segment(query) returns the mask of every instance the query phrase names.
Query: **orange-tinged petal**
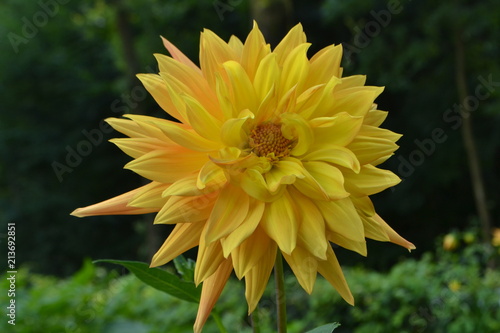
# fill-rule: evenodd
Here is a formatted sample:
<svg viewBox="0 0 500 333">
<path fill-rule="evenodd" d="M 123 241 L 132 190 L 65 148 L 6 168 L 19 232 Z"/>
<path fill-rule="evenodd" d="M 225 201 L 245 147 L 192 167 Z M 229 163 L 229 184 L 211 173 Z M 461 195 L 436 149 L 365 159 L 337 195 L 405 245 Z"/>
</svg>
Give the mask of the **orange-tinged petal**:
<svg viewBox="0 0 500 333">
<path fill-rule="evenodd" d="M 197 185 L 199 174 L 197 173 L 180 179 L 175 182 L 165 189 L 162 195 L 163 197 L 172 196 L 197 196 L 201 195 L 208 194 L 221 189 L 225 183 L 226 179 L 223 172 L 218 168 L 217 168 L 219 172 L 214 173 L 214 175 L 205 184 L 201 189 Z M 212 163 L 211 161 L 206 163 Z"/>
<path fill-rule="evenodd" d="M 129 202 L 128 205 L 134 207 L 153 208 L 157 209 L 157 211 L 163 207 L 167 200 L 167 198 L 162 197 L 161 193 L 167 189 L 171 185 L 155 182 L 150 183 L 141 187 L 139 191 L 135 194 Z"/>
<path fill-rule="evenodd" d="M 142 187 L 141 187 L 102 202 L 74 210 L 71 215 L 79 217 L 93 216 L 104 215 L 123 215 L 144 214 L 158 211 L 158 207 L 153 207 L 141 208 L 128 206 L 129 201 L 139 192 L 141 191 Z"/>
<path fill-rule="evenodd" d="M 215 79 L 216 75 L 222 68 L 222 64 L 231 60 L 238 60 L 234 51 L 230 46 L 214 33 L 205 28 L 201 35 L 200 42 L 200 65 L 204 76 L 211 87 L 215 87 Z"/>
<path fill-rule="evenodd" d="M 201 333 L 203 327 L 209 315 L 220 295 L 232 271 L 232 264 L 230 258 L 221 263 L 213 275 L 212 275 L 204 281 L 201 294 L 199 307 L 195 323 L 193 329 L 195 333 Z"/>
<path fill-rule="evenodd" d="M 133 115 L 127 114 L 127 117 L 136 121 L 152 122 L 171 140 L 182 146 L 195 151 L 206 152 L 216 150 L 220 147 L 221 144 L 204 138 L 192 130 L 189 130 L 180 124 L 166 120 L 145 116 Z"/>
<path fill-rule="evenodd" d="M 137 77 L 142 82 L 146 89 L 153 97 L 160 107 L 173 117 L 183 122 L 186 120 L 173 102 L 167 89 L 167 85 L 163 79 L 159 75 L 153 74 L 138 74 Z"/>
<path fill-rule="evenodd" d="M 138 158 L 152 151 L 159 150 L 167 149 L 171 149 L 172 146 L 167 144 L 164 142 L 155 138 L 120 138 L 108 140 L 113 143 L 118 147 L 125 153 L 133 158 Z M 173 148 L 176 149 L 177 147 Z"/>
<path fill-rule="evenodd" d="M 281 197 L 274 201 L 267 204 L 261 223 L 262 226 L 266 232 L 277 244 L 281 251 L 290 255 L 296 246 L 298 226 L 298 221 L 297 214 L 295 210 L 294 204 L 289 194 L 286 191 Z"/>
<path fill-rule="evenodd" d="M 344 276 L 342 270 L 334 253 L 331 247 L 329 247 L 327 253 L 328 260 L 324 261 L 318 261 L 318 271 L 339 293 L 346 302 L 354 306 L 354 299 L 351 293 Z"/>
<path fill-rule="evenodd" d="M 199 238 L 198 252 L 194 274 L 194 281 L 196 285 L 198 285 L 205 280 L 215 273 L 219 266 L 228 260 L 224 258 L 220 242 L 216 241 L 208 244 L 205 240 L 206 236 L 207 227 L 205 223 L 204 228 Z"/>
<path fill-rule="evenodd" d="M 206 223 L 207 225 L 206 242 L 210 243 L 225 237 L 243 223 L 248 212 L 249 206 L 249 197 L 244 191 L 228 182 L 224 186 L 220 191 L 220 193 L 209 217 Z"/>
<path fill-rule="evenodd" d="M 153 257 L 150 267 L 154 267 L 161 266 L 169 262 L 181 254 L 198 245 L 201 233 L 204 227 L 203 223 L 181 223 L 176 225 L 168 237 L 160 248 Z"/>
<path fill-rule="evenodd" d="M 170 196 L 165 204 L 155 217 L 154 224 L 167 224 L 188 223 L 204 221 L 210 216 L 215 200 L 216 195 L 213 193 L 204 195 L 187 197 L 179 196 Z"/>
<path fill-rule="evenodd" d="M 165 47 L 169 52 L 174 59 L 190 67 L 196 71 L 201 75 L 201 71 L 199 67 L 195 64 L 186 56 L 174 45 L 171 43 L 165 38 L 161 36 L 160 36 Z"/>
</svg>

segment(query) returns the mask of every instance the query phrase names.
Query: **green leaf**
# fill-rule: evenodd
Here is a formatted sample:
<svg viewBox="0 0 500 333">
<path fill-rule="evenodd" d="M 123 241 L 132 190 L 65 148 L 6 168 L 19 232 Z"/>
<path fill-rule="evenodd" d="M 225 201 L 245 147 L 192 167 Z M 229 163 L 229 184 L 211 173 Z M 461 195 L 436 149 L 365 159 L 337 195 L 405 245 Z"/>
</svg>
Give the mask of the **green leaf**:
<svg viewBox="0 0 500 333">
<path fill-rule="evenodd" d="M 188 282 L 183 280 L 178 276 L 159 268 L 150 268 L 148 264 L 142 262 L 103 259 L 94 261 L 94 263 L 111 263 L 123 266 L 131 272 L 139 279 L 145 283 L 158 290 L 162 291 L 180 299 L 195 303 L 199 303 L 201 288 L 196 287 L 193 282 Z"/>
<path fill-rule="evenodd" d="M 182 277 L 184 281 L 194 281 L 194 275 L 195 263 L 196 262 L 191 259 L 187 259 L 182 255 L 177 256 L 179 257 L 174 258 L 173 262 L 177 271 Z"/>
<path fill-rule="evenodd" d="M 340 326 L 340 323 L 330 323 L 316 328 L 305 333 L 332 333 L 336 328 Z"/>
</svg>

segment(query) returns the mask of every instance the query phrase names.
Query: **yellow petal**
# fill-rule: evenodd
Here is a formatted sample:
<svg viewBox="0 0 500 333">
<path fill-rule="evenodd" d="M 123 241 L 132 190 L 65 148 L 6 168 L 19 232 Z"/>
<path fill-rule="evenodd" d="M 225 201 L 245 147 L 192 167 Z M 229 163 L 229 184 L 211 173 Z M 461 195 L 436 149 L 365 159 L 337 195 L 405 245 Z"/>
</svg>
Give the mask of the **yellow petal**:
<svg viewBox="0 0 500 333">
<path fill-rule="evenodd" d="M 293 184 L 297 178 L 303 178 L 305 177 L 303 173 L 304 169 L 300 161 L 293 158 L 284 158 L 273 165 L 270 171 L 265 174 L 265 178 L 269 189 L 272 192 L 276 192 L 280 186 L 288 184 Z"/>
<path fill-rule="evenodd" d="M 299 23 L 291 29 L 288 33 L 283 39 L 276 47 L 273 51 L 273 53 L 277 54 L 277 59 L 279 64 L 283 65 L 285 59 L 290 53 L 294 49 L 301 44 L 306 43 L 306 36 L 303 30 L 303 26 Z"/>
<path fill-rule="evenodd" d="M 285 186 L 278 187 L 278 190 L 275 192 L 270 192 L 267 184 L 262 173 L 255 169 L 247 169 L 243 174 L 241 178 L 240 185 L 245 192 L 252 197 L 258 200 L 265 202 L 271 202 L 275 200 L 281 196 L 285 190 Z"/>
<path fill-rule="evenodd" d="M 233 260 L 234 271 L 238 279 L 242 279 L 247 273 L 251 269 L 257 265 L 260 265 L 260 260 L 273 249 L 275 244 L 263 230 L 258 226 L 251 235 L 230 253 Z"/>
<path fill-rule="evenodd" d="M 294 198 L 296 206 L 300 216 L 298 236 L 301 246 L 306 250 L 319 259 L 326 260 L 326 250 L 329 245 L 326 236 L 325 222 L 321 213 L 314 203 L 308 198 L 296 190 L 290 189 L 291 196 Z"/>
<path fill-rule="evenodd" d="M 227 261 L 223 256 L 221 245 L 219 241 L 217 241 L 207 244 L 205 240 L 207 228 L 205 223 L 205 226 L 200 236 L 199 240 L 198 252 L 194 274 L 194 281 L 197 286 L 199 284 L 211 276 L 218 268 L 221 264 Z"/>
<path fill-rule="evenodd" d="M 205 221 L 210 215 L 216 198 L 216 194 L 212 193 L 205 195 L 188 197 L 174 196 L 169 197 L 165 204 L 155 217 L 154 224 L 166 224 L 189 223 L 201 221 Z"/>
<path fill-rule="evenodd" d="M 156 150 L 168 149 L 171 147 L 160 140 L 154 138 L 120 138 L 108 140 L 113 143 L 128 155 L 134 158 L 137 158 L 150 152 Z"/>
<path fill-rule="evenodd" d="M 321 50 L 312 57 L 310 62 L 311 62 L 308 80 L 308 85 L 311 86 L 328 82 L 332 76 L 339 77 L 341 76 L 340 71 L 340 65 L 342 58 L 342 45 L 331 45 Z"/>
<path fill-rule="evenodd" d="M 354 299 L 351 293 L 344 276 L 342 270 L 334 253 L 331 247 L 329 247 L 327 253 L 328 261 L 318 261 L 318 271 L 339 293 L 345 301 L 351 305 L 354 305 Z"/>
<path fill-rule="evenodd" d="M 356 155 L 361 164 L 368 164 L 377 165 L 380 163 L 375 163 L 384 158 L 386 159 L 393 155 L 393 152 L 400 147 L 392 141 L 386 139 L 374 137 L 362 136 L 357 136 L 347 147 Z"/>
<path fill-rule="evenodd" d="M 399 177 L 389 170 L 380 169 L 370 165 L 364 165 L 358 174 L 356 174 L 347 170 L 343 173 L 345 180 L 345 186 L 348 192 L 355 194 L 357 196 L 362 196 L 371 195 L 382 191 L 397 184 L 401 181 Z"/>
<path fill-rule="evenodd" d="M 276 59 L 276 54 L 272 53 L 266 56 L 260 63 L 256 71 L 253 81 L 253 86 L 254 84 L 256 94 L 259 101 L 263 101 L 269 93 L 271 89 L 279 84 L 280 76 L 281 72 Z"/>
<path fill-rule="evenodd" d="M 218 198 L 206 223 L 207 223 L 206 242 L 211 243 L 224 237 L 236 229 L 244 220 L 247 215 L 249 207 L 249 198 L 247 194 L 238 187 L 227 182 L 221 190 Z"/>
<path fill-rule="evenodd" d="M 204 76 L 211 87 L 215 87 L 215 76 L 222 68 L 223 63 L 230 60 L 237 60 L 236 55 L 232 48 L 213 32 L 205 28 L 200 39 L 200 65 Z"/>
<path fill-rule="evenodd" d="M 163 207 L 167 200 L 167 198 L 162 198 L 161 193 L 167 189 L 171 185 L 155 182 L 151 182 L 151 183 L 140 188 L 140 191 L 136 193 L 133 197 L 129 202 L 129 206 L 136 207 L 151 208 L 155 208 L 159 210 L 159 208 Z"/>
<path fill-rule="evenodd" d="M 185 149 L 179 151 L 182 155 L 163 151 L 152 151 L 126 164 L 124 168 L 131 170 L 144 177 L 153 180 L 164 183 L 172 183 L 179 179 L 187 176 L 198 170 L 206 163 L 208 159 L 206 155 L 198 152 L 195 152 Z"/>
<path fill-rule="evenodd" d="M 310 121 L 310 124 L 313 129 L 315 140 L 314 144 L 311 147 L 310 151 L 318 150 L 330 145 L 344 146 L 350 143 L 358 133 L 361 126 L 363 118 L 361 117 L 354 117 L 344 112 L 342 112 L 333 117 L 316 118 Z"/>
<path fill-rule="evenodd" d="M 264 37 L 260 31 L 255 21 L 254 22 L 254 26 L 247 38 L 243 47 L 241 58 L 241 63 L 243 67 L 246 71 L 250 80 L 253 80 L 258 66 L 262 59 L 270 53 L 270 48 L 269 44 L 266 44 Z"/>
<path fill-rule="evenodd" d="M 286 57 L 284 61 L 281 78 L 279 89 L 282 93 L 286 92 L 293 87 L 297 85 L 297 91 L 302 92 L 302 88 L 305 84 L 305 80 L 309 72 L 309 62 L 307 56 L 307 51 L 310 46 L 309 42 L 299 45 L 292 50 Z"/>
<path fill-rule="evenodd" d="M 170 139 L 180 145 L 189 149 L 202 152 L 206 152 L 216 150 L 220 147 L 220 143 L 208 140 L 202 137 L 194 131 L 186 129 L 186 127 L 180 124 L 166 120 L 145 116 L 127 114 L 126 117 L 136 121 L 150 122 L 154 124 Z"/>
<path fill-rule="evenodd" d="M 154 267 L 161 266 L 169 262 L 181 254 L 198 245 L 201 233 L 204 227 L 203 223 L 181 223 L 176 225 L 168 237 L 160 248 L 153 257 L 150 267 Z"/>
<path fill-rule="evenodd" d="M 359 172 L 360 168 L 360 163 L 356 155 L 350 150 L 344 147 L 339 146 L 335 145 L 324 145 L 320 150 L 312 151 L 302 158 L 303 161 L 321 161 L 331 163 L 340 166 L 348 168 L 355 172 Z"/>
<path fill-rule="evenodd" d="M 334 232 L 329 232 L 327 237 L 329 241 L 333 242 L 333 243 L 351 251 L 357 252 L 361 255 L 366 257 L 367 255 L 367 250 L 366 241 L 354 241 Z"/>
<path fill-rule="evenodd" d="M 340 112 L 346 112 L 353 116 L 365 116 L 371 108 L 374 100 L 383 91 L 383 87 L 375 87 L 365 86 L 363 87 L 356 87 L 344 89 L 334 93 L 333 97 L 335 101 L 333 108 L 327 112 L 329 116 Z M 317 115 L 321 117 L 325 115 Z"/>
<path fill-rule="evenodd" d="M 153 97 L 160 107 L 173 117 L 184 123 L 185 119 L 174 103 L 173 103 L 168 90 L 167 85 L 163 79 L 159 75 L 151 74 L 138 74 L 137 77 L 142 82 L 146 89 Z"/>
<path fill-rule="evenodd" d="M 220 141 L 220 135 L 222 123 L 208 112 L 197 100 L 192 97 L 185 95 L 183 98 L 187 105 L 186 114 L 188 122 L 198 134 L 208 140 L 213 141 Z"/>
<path fill-rule="evenodd" d="M 104 215 L 121 215 L 144 214 L 158 211 L 158 207 L 154 207 L 140 208 L 128 206 L 130 201 L 137 193 L 141 192 L 144 187 L 141 187 L 104 201 L 88 206 L 74 210 L 71 215 L 78 217 L 82 217 Z"/>
<path fill-rule="evenodd" d="M 370 217 L 363 215 L 365 214 L 360 214 L 360 217 L 363 222 L 365 234 L 365 237 L 379 241 L 385 242 L 390 241 L 390 239 L 388 235 L 383 226 L 379 223 L 377 221 L 374 217 Z"/>
<path fill-rule="evenodd" d="M 250 198 L 249 207 L 247 215 L 243 223 L 239 226 L 225 238 L 221 240 L 221 243 L 223 250 L 224 257 L 227 258 L 233 250 L 241 244 L 245 240 L 250 236 L 251 236 L 259 224 L 261 220 L 265 207 L 265 203 L 261 201 Z"/>
<path fill-rule="evenodd" d="M 366 216 L 373 216 L 375 213 L 375 209 L 373 204 L 371 200 L 368 196 L 364 196 L 360 197 L 354 196 L 351 195 L 350 197 L 356 209 Z"/>
<path fill-rule="evenodd" d="M 281 114 L 281 121 L 282 125 L 281 130 L 284 137 L 290 140 L 296 141 L 295 146 L 291 149 L 291 154 L 295 156 L 299 156 L 307 152 L 314 140 L 313 132 L 311 128 L 307 122 L 300 116 L 296 114 L 289 113 Z"/>
<path fill-rule="evenodd" d="M 270 275 L 275 263 L 277 245 L 273 242 L 265 254 L 261 258 L 259 264 L 254 266 L 245 276 L 246 289 L 245 290 L 245 295 L 248 305 L 248 314 L 250 315 L 255 309 L 264 292 L 269 280 Z"/>
<path fill-rule="evenodd" d="M 186 56 L 174 45 L 171 43 L 165 38 L 161 36 L 160 36 L 166 49 L 167 49 L 174 59 L 190 67 L 196 71 L 201 75 L 201 70 Z"/>
<path fill-rule="evenodd" d="M 221 263 L 221 264 L 217 269 L 203 284 L 197 316 L 193 328 L 194 333 L 201 333 L 204 325 L 211 311 L 219 297 L 231 273 L 232 269 L 231 259 L 228 259 Z"/>
<path fill-rule="evenodd" d="M 259 105 L 252 82 L 244 69 L 237 61 L 226 61 L 223 65 L 229 80 L 226 84 L 228 85 L 231 96 L 231 100 L 234 114 L 237 114 L 244 110 L 248 109 L 252 112 L 256 112 Z"/>
<path fill-rule="evenodd" d="M 200 170 L 197 178 L 196 185 L 198 189 L 204 189 L 208 183 L 214 182 L 222 186 L 227 179 L 223 172 L 221 168 L 211 161 L 208 161 Z"/>
<path fill-rule="evenodd" d="M 266 232 L 277 244 L 281 251 L 290 255 L 296 246 L 298 226 L 297 214 L 295 210 L 293 201 L 286 191 L 281 197 L 273 202 L 267 204 L 262 220 L 261 224 Z"/>
<path fill-rule="evenodd" d="M 233 147 L 243 148 L 243 146 L 247 144 L 248 140 L 249 128 L 252 123 L 252 119 L 254 119 L 253 113 L 248 110 L 243 110 L 240 114 L 238 118 L 232 118 L 227 120 L 223 125 L 221 131 L 221 137 L 222 141 L 226 146 Z"/>
<path fill-rule="evenodd" d="M 296 247 L 290 255 L 283 253 L 283 255 L 293 272 L 302 288 L 309 294 L 311 294 L 313 290 L 314 284 L 316 280 L 317 271 L 318 265 L 318 260 L 307 251 L 300 247 Z"/>
<path fill-rule="evenodd" d="M 373 218 L 376 221 L 384 228 L 391 242 L 406 248 L 410 250 L 416 249 L 415 245 L 405 239 L 395 232 L 377 213 Z"/>
<path fill-rule="evenodd" d="M 317 207 L 319 208 L 325 220 L 328 229 L 349 239 L 360 242 L 364 242 L 365 238 L 363 224 L 350 198 L 345 198 L 345 199 L 333 201 L 320 201 L 316 202 Z"/>
<path fill-rule="evenodd" d="M 379 126 L 383 123 L 386 118 L 388 114 L 388 112 L 387 111 L 375 110 L 370 110 L 367 114 L 364 119 L 364 124 L 378 127 Z"/>
<path fill-rule="evenodd" d="M 344 178 L 341 171 L 337 168 L 329 164 L 323 162 L 315 161 L 304 161 L 303 166 L 316 181 L 327 195 L 329 199 L 334 200 L 342 199 L 348 197 L 349 193 L 344 189 Z"/>
</svg>

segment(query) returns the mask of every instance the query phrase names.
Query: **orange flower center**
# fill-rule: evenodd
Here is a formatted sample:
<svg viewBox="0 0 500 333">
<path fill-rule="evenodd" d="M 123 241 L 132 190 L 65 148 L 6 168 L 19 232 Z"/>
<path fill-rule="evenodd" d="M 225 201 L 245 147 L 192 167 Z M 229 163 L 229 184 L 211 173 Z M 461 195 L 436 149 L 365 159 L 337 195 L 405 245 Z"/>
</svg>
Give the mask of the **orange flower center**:
<svg viewBox="0 0 500 333">
<path fill-rule="evenodd" d="M 272 123 L 266 123 L 260 125 L 253 129 L 249 140 L 249 144 L 252 150 L 256 155 L 265 157 L 274 153 L 274 157 L 284 157 L 289 155 L 293 141 L 286 138 L 282 134 L 280 125 Z"/>
</svg>

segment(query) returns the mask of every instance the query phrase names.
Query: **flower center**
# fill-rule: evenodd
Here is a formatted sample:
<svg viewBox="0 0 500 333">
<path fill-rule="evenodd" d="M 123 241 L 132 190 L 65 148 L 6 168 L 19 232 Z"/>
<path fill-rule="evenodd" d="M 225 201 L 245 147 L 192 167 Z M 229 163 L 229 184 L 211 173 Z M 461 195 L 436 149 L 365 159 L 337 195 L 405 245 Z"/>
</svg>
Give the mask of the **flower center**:
<svg viewBox="0 0 500 333">
<path fill-rule="evenodd" d="M 274 157 L 284 157 L 289 155 L 293 141 L 284 137 L 281 131 L 281 125 L 270 123 L 266 123 L 260 125 L 253 129 L 249 139 L 249 144 L 252 150 L 256 155 L 265 157 L 274 153 Z"/>
</svg>

